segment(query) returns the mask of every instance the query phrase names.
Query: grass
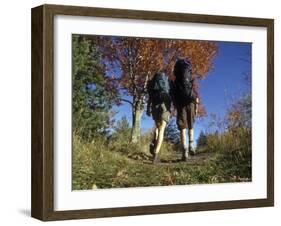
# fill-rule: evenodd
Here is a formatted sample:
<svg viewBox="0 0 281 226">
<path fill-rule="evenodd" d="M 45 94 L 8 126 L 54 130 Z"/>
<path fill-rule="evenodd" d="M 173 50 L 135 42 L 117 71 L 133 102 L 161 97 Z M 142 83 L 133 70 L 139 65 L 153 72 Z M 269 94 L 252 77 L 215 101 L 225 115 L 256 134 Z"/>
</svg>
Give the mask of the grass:
<svg viewBox="0 0 281 226">
<path fill-rule="evenodd" d="M 106 188 L 137 187 L 175 185 L 218 183 L 251 181 L 251 147 L 249 142 L 250 136 L 243 131 L 239 131 L 239 135 L 230 133 L 208 137 L 206 146 L 200 148 L 198 154 L 190 158 L 188 162 L 183 162 L 179 161 L 181 155 L 177 146 L 164 142 L 161 151 L 161 159 L 162 163 L 155 165 L 151 163 L 151 156 L 148 149 L 149 143 L 149 136 L 142 137 L 141 141 L 137 144 L 133 144 L 126 142 L 127 138 L 121 134 L 110 141 L 100 137 L 91 142 L 86 142 L 79 138 L 79 136 L 74 136 L 73 149 L 73 190 L 80 190 Z"/>
</svg>

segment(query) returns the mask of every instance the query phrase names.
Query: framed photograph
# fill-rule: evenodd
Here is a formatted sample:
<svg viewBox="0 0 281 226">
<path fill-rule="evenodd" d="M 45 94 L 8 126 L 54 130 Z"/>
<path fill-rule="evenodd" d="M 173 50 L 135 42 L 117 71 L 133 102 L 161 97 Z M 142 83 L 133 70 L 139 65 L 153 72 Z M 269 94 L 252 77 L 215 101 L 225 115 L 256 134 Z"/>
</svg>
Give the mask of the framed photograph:
<svg viewBox="0 0 281 226">
<path fill-rule="evenodd" d="M 153 214 L 273 206 L 274 202 L 274 20 L 267 19 L 160 12 L 53 5 L 43 5 L 32 9 L 32 206 L 32 216 L 43 221 Z"/>
</svg>

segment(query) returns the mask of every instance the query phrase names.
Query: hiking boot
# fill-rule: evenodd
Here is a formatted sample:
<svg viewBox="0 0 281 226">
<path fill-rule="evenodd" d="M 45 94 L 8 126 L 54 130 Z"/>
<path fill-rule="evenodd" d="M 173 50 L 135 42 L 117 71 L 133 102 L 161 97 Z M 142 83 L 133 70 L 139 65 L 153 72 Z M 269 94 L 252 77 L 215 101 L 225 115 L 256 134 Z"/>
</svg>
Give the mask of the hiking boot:
<svg viewBox="0 0 281 226">
<path fill-rule="evenodd" d="M 196 153 L 196 151 L 194 147 L 193 143 L 192 141 L 189 145 L 189 151 L 190 155 L 194 156 Z"/>
<path fill-rule="evenodd" d="M 182 150 L 182 161 L 187 161 L 188 157 L 188 148 L 187 147 L 183 147 Z"/>
<path fill-rule="evenodd" d="M 155 143 L 154 142 L 150 144 L 149 149 L 150 154 L 154 157 L 153 158 L 155 157 Z"/>
<path fill-rule="evenodd" d="M 159 154 L 154 154 L 153 163 L 153 164 L 157 164 L 162 162 L 161 161 L 159 157 Z"/>
</svg>

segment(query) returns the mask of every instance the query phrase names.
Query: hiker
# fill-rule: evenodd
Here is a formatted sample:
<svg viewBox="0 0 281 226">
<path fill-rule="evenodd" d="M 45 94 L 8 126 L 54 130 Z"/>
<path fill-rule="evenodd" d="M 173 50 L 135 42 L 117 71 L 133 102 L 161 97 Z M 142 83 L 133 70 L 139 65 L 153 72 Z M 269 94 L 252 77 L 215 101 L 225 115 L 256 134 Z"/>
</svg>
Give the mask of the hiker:
<svg viewBox="0 0 281 226">
<path fill-rule="evenodd" d="M 197 112 L 199 101 L 198 96 L 194 89 L 193 83 L 192 72 L 192 66 L 189 60 L 185 59 L 178 59 L 175 64 L 174 71 L 175 79 L 172 84 L 172 95 L 173 103 L 176 108 L 177 112 L 177 125 L 180 132 L 182 151 L 182 160 L 186 161 L 189 153 L 191 154 L 195 154 L 194 141 L 194 130 L 193 126 Z M 188 129 L 189 145 L 187 145 L 186 138 L 186 129 Z"/>
<path fill-rule="evenodd" d="M 168 124 L 170 117 L 171 100 L 170 91 L 170 82 L 167 75 L 162 72 L 160 73 L 156 73 L 153 78 L 149 81 L 148 86 L 148 96 L 147 111 L 147 115 L 152 117 L 155 122 L 155 129 L 152 142 L 150 145 L 150 152 L 153 157 L 153 163 L 160 163 L 159 153 L 162 143 L 166 126 Z"/>
</svg>

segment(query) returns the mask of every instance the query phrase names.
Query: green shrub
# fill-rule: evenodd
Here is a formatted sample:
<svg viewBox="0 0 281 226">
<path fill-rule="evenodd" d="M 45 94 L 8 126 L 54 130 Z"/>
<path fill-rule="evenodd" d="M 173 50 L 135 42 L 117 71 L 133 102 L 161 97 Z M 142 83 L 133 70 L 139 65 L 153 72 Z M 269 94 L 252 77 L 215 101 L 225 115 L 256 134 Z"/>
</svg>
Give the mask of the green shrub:
<svg viewBox="0 0 281 226">
<path fill-rule="evenodd" d="M 231 181 L 241 180 L 244 181 L 251 181 L 251 162 L 252 157 L 251 142 L 251 130 L 244 128 L 237 128 L 221 134 L 213 134 L 207 137 L 207 149 L 212 152 L 216 152 L 216 157 L 212 162 L 212 166 L 216 168 L 218 174 Z"/>
</svg>

